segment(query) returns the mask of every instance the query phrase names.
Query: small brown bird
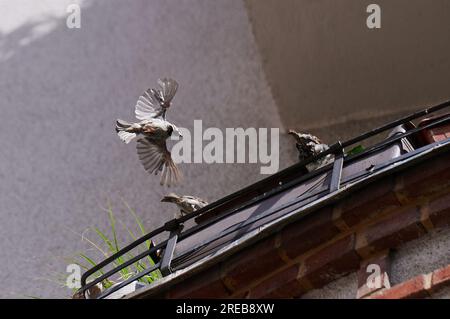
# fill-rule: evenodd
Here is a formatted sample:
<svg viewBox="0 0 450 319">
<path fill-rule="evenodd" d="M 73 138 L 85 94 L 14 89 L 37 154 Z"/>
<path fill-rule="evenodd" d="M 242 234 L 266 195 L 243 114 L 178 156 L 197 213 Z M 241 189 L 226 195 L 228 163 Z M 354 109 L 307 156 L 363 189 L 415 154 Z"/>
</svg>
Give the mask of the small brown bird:
<svg viewBox="0 0 450 319">
<path fill-rule="evenodd" d="M 135 108 L 135 112 L 136 118 L 141 121 L 137 123 L 131 123 L 121 120 L 117 120 L 116 125 L 116 131 L 120 139 L 127 144 L 138 135 L 144 135 L 137 142 L 137 152 L 144 167 L 149 173 L 156 173 L 161 172 L 161 177 L 160 184 L 170 186 L 178 183 L 181 178 L 181 174 L 172 159 L 171 154 L 167 149 L 166 140 L 171 136 L 174 131 L 181 136 L 179 129 L 173 124 L 166 120 L 166 111 L 171 105 L 172 100 L 176 93 L 179 84 L 174 80 L 169 78 L 158 79 L 159 89 L 149 89 L 140 96 Z"/>
<path fill-rule="evenodd" d="M 289 130 L 289 134 L 293 136 L 296 140 L 296 146 L 299 153 L 299 161 L 303 161 L 328 149 L 330 147 L 323 143 L 320 139 L 313 135 L 309 134 L 299 133 L 293 130 Z M 310 172 L 326 165 L 333 161 L 333 155 L 329 154 L 315 162 L 310 163 L 306 165 L 307 170 Z"/>
<path fill-rule="evenodd" d="M 176 204 L 180 209 L 180 213 L 176 214 L 174 218 L 179 218 L 183 216 L 191 213 L 201 208 L 205 207 L 209 203 L 204 200 L 197 197 L 184 195 L 185 196 L 179 196 L 171 192 L 170 194 L 162 198 L 161 202 L 168 202 Z"/>
</svg>

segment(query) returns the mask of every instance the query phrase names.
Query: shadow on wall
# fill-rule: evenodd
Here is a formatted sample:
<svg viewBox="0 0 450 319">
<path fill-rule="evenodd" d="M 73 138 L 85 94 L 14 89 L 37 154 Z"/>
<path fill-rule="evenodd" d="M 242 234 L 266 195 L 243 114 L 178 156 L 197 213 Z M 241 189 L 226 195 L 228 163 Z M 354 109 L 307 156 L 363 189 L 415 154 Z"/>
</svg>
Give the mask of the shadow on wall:
<svg viewBox="0 0 450 319">
<path fill-rule="evenodd" d="M 123 145 L 114 133 L 115 118 L 133 119 L 135 99 L 161 75 L 173 76 L 181 85 L 169 119 L 192 130 L 194 119 L 202 119 L 205 127 L 281 127 L 281 122 L 265 81 L 242 1 L 216 1 L 212 3 L 199 0 L 186 2 L 134 0 L 129 2 L 109 0 L 91 2 L 81 10 L 82 26 L 80 30 L 68 30 L 64 17 L 49 15 L 46 19 L 25 21 L 20 27 L 2 35 L 0 42 L 0 90 L 2 119 L 0 147 L 0 252 L 8 263 L 0 274 L 0 297 L 28 295 L 60 297 L 67 294 L 66 289 L 57 289 L 55 284 L 33 279 L 49 277 L 49 266 L 65 272 L 65 263 L 49 256 L 65 256 L 83 248 L 78 237 L 67 232 L 67 227 L 79 233 L 91 225 L 106 226 L 108 220 L 96 203 L 104 204 L 99 196 L 106 194 L 113 199 L 113 207 L 121 196 L 134 207 L 150 229 L 160 225 L 175 214 L 173 208 L 160 203 L 160 198 L 169 191 L 200 196 L 212 201 L 264 177 L 259 172 L 260 164 L 209 165 L 205 164 L 181 165 L 185 178 L 184 184 L 170 191 L 159 186 L 159 178 L 148 177 L 135 154 L 134 145 Z M 289 138 L 280 142 L 283 166 L 297 159 Z M 18 5 L 17 10 L 26 10 Z M 20 274 L 16 265 L 21 265 Z"/>
<path fill-rule="evenodd" d="M 265 71 L 284 124 L 288 127 L 314 131 L 318 134 L 332 136 L 336 133 L 352 135 L 388 119 L 395 118 L 402 114 L 441 102 L 450 98 L 447 81 L 450 75 L 450 43 L 448 39 L 450 35 L 450 2 L 446 0 L 425 1 L 421 0 L 375 1 L 381 7 L 381 29 L 369 29 L 365 23 L 369 14 L 365 9 L 374 1 L 337 1 L 333 0 L 313 1 L 303 0 L 267 1 L 245 0 L 254 33 L 264 64 Z"/>
</svg>

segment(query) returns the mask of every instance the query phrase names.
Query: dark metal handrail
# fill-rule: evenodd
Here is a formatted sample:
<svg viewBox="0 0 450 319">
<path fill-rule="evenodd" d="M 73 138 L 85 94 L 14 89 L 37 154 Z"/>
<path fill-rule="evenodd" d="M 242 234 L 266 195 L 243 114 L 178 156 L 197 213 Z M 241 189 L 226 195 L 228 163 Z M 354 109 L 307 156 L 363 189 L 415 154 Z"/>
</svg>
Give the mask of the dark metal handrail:
<svg viewBox="0 0 450 319">
<path fill-rule="evenodd" d="M 340 187 L 342 170 L 344 161 L 347 163 L 377 151 L 402 139 L 449 120 L 450 115 L 420 127 L 409 130 L 404 133 L 392 136 L 362 152 L 351 156 L 344 156 L 345 148 L 410 121 L 444 109 L 450 106 L 450 101 L 445 102 L 417 112 L 367 132 L 345 142 L 338 142 L 330 146 L 326 151 L 296 164 L 239 191 L 227 196 L 192 213 L 169 221 L 162 226 L 148 233 L 104 260 L 87 271 L 82 275 L 80 291 L 84 294 L 92 287 L 138 261 L 155 253 L 159 250 L 163 250 L 161 261 L 130 278 L 104 291 L 98 298 L 103 298 L 150 273 L 159 269 L 164 277 L 172 272 L 171 263 L 177 242 L 194 234 L 216 222 L 233 214 L 237 211 L 254 204 L 264 199 L 311 178 L 328 171 L 332 168 L 332 175 L 329 187 L 329 192 L 336 192 Z M 266 184 L 275 184 L 279 185 L 258 196 L 254 196 L 238 207 L 232 207 L 223 214 L 185 231 L 181 234 L 182 224 L 196 217 L 213 211 L 238 199 L 243 198 L 248 194 L 258 193 Z M 115 267 L 88 283 L 87 279 L 133 249 L 164 232 L 169 232 L 169 239 L 141 253 L 127 261 Z M 335 157 L 334 162 L 326 166 L 305 175 L 301 175 L 285 183 L 282 181 L 291 175 L 298 176 L 298 171 L 307 165 L 332 153 Z"/>
</svg>

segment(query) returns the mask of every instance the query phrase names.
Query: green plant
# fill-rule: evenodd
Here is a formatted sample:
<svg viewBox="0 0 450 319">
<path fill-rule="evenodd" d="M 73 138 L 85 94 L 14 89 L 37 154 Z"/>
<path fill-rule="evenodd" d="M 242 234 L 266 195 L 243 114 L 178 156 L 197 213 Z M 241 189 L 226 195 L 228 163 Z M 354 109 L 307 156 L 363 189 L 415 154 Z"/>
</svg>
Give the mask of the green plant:
<svg viewBox="0 0 450 319">
<path fill-rule="evenodd" d="M 365 150 L 363 146 L 361 145 L 359 145 L 353 148 L 348 152 L 347 151 L 347 156 L 350 156 L 358 154 L 364 151 Z"/>
<path fill-rule="evenodd" d="M 109 228 L 108 233 L 95 226 L 88 228 L 87 231 L 80 235 L 83 241 L 87 243 L 94 252 L 97 257 L 93 257 L 89 252 L 78 252 L 74 257 L 66 258 L 66 262 L 78 265 L 81 269 L 85 271 L 97 265 L 102 260 L 118 252 L 121 248 L 119 241 L 120 235 L 126 234 L 126 238 L 131 241 L 135 241 L 141 236 L 145 235 L 147 232 L 142 222 L 133 209 L 124 200 L 123 202 L 128 211 L 133 218 L 138 230 L 137 234 L 122 221 L 117 220 L 109 201 L 106 210 L 108 214 L 109 224 Z M 120 270 L 115 277 L 106 279 L 101 282 L 102 289 L 106 289 L 118 282 L 124 281 L 145 270 L 155 265 L 155 263 L 149 255 L 145 258 L 137 261 L 131 265 Z M 147 240 L 142 244 L 134 249 L 134 253 L 130 252 L 123 256 L 117 258 L 112 264 L 116 267 L 130 260 L 143 251 L 151 249 L 151 241 Z M 144 284 L 150 284 L 163 277 L 158 269 L 138 279 L 138 281 Z M 105 273 L 104 269 L 100 269 L 88 279 L 91 281 L 99 277 Z M 95 239 L 91 239 L 86 236 L 86 232 L 92 232 L 96 235 Z M 121 227 L 117 229 L 118 221 Z M 121 229 L 124 233 L 119 233 Z M 101 260 L 97 256 L 100 255 Z"/>
</svg>

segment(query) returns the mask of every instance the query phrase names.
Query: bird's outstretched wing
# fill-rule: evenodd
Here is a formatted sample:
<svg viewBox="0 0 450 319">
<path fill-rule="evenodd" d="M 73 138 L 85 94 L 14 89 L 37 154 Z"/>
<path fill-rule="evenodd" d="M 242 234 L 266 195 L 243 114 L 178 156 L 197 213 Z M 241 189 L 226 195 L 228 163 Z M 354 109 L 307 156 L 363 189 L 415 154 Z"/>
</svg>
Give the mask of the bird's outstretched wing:
<svg viewBox="0 0 450 319">
<path fill-rule="evenodd" d="M 166 78 L 157 80 L 160 87 L 160 89 L 149 89 L 144 92 L 139 98 L 136 105 L 135 110 L 135 114 L 137 119 L 142 120 L 147 120 L 164 117 L 166 111 L 175 95 L 178 88 L 178 84 L 174 79 Z"/>
<path fill-rule="evenodd" d="M 164 103 L 170 103 L 174 97 L 176 93 L 178 88 L 178 84 L 175 80 L 168 78 L 158 79 L 158 83 L 160 87 L 160 96 Z"/>
<path fill-rule="evenodd" d="M 160 142 L 147 137 L 141 138 L 137 141 L 137 151 L 139 158 L 145 169 L 147 171 L 156 175 L 161 170 L 161 175 L 160 184 L 168 186 L 176 185 L 181 179 L 181 174 L 178 168 L 171 158 L 171 154 L 167 149 L 165 141 Z"/>
<path fill-rule="evenodd" d="M 158 115 L 161 111 L 161 107 L 159 102 L 155 96 L 153 90 L 149 89 L 143 93 L 139 98 L 136 105 L 135 110 L 135 115 L 138 120 L 149 120 L 158 117 Z"/>
</svg>

